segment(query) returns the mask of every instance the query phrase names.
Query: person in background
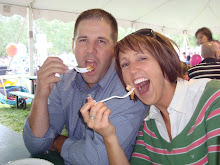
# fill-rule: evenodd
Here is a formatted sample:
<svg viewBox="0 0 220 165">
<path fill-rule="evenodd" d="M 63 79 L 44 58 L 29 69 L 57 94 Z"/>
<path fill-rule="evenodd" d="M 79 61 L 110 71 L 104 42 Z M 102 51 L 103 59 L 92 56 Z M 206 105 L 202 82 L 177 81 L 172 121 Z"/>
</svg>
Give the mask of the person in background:
<svg viewBox="0 0 220 165">
<path fill-rule="evenodd" d="M 197 40 L 198 45 L 202 45 L 204 43 L 213 41 L 212 32 L 210 31 L 211 30 L 205 27 L 201 27 L 203 28 L 198 29 L 195 34 L 195 36 Z"/>
<path fill-rule="evenodd" d="M 184 52 L 182 53 L 184 62 L 186 62 L 187 58 L 186 56 L 186 52 Z"/>
<path fill-rule="evenodd" d="M 206 78 L 215 79 L 220 79 L 220 63 L 217 58 L 219 57 L 218 53 L 218 49 L 216 45 L 212 42 L 207 42 L 203 44 L 202 43 L 201 54 L 204 59 L 202 62 L 192 67 L 188 71 L 189 78 L 192 79 Z"/>
<path fill-rule="evenodd" d="M 207 42 L 214 42 L 216 45 L 218 49 L 219 54 L 220 56 L 220 42 L 218 40 L 214 40 L 212 34 L 211 30 L 206 27 L 201 27 L 203 28 L 198 29 L 195 34 L 195 36 L 197 40 L 198 45 L 201 45 Z"/>
<path fill-rule="evenodd" d="M 50 149 L 55 150 L 60 153 L 64 160 L 65 164 L 75 164 L 86 165 L 90 164 L 97 165 L 108 165 L 108 158 L 103 139 L 99 133 L 87 127 L 79 111 L 87 101 L 89 95 L 97 100 L 101 100 L 114 95 L 122 96 L 127 93 L 119 78 L 115 69 L 114 58 L 114 48 L 117 42 L 118 34 L 118 27 L 115 18 L 109 13 L 101 9 L 91 9 L 81 13 L 77 19 L 75 25 L 73 43 L 72 47 L 79 67 L 84 68 L 92 65 L 92 71 L 85 73 L 77 73 L 74 69 L 69 71 L 67 67 L 60 58 L 54 57 L 49 57 L 40 68 L 37 74 L 37 84 L 35 96 L 31 109 L 30 114 L 24 126 L 23 134 L 25 145 L 31 154 L 44 153 Z M 117 134 L 120 144 L 129 160 L 133 150 L 140 125 L 146 114 L 148 106 L 144 105 L 140 100 L 132 101 L 129 97 L 122 99 L 113 99 L 104 103 L 111 110 L 111 114 L 108 119 L 114 124 L 117 129 Z M 67 129 L 68 137 L 61 134 L 64 126 Z M 62 78 L 55 76 L 57 74 L 63 74 Z M 89 119 L 99 118 L 96 116 L 90 116 Z"/>
<path fill-rule="evenodd" d="M 191 56 L 189 52 L 188 55 L 186 57 L 186 64 L 189 65 L 190 65 L 190 62 Z"/>
<path fill-rule="evenodd" d="M 185 63 L 186 62 L 180 61 L 181 69 L 181 73 L 183 77 L 185 80 L 189 80 L 188 73 L 188 66 L 190 66 Z"/>
<path fill-rule="evenodd" d="M 147 105 L 151 105 L 149 112 L 139 131 L 135 147 L 130 162 L 130 164 L 140 165 L 141 164 L 211 164 L 215 165 L 219 164 L 220 152 L 220 81 L 208 79 L 193 79 L 189 81 L 184 80 L 181 74 L 181 68 L 177 52 L 175 50 L 170 39 L 165 36 L 150 29 L 141 29 L 127 36 L 118 43 L 116 49 L 116 65 L 119 75 L 123 80 L 124 84 L 128 84 L 133 88 L 135 88 L 134 93 L 141 101 Z M 81 112 L 87 125 L 102 135 L 106 146 L 109 158 L 110 164 L 115 165 L 129 165 L 129 163 L 119 142 L 116 134 L 117 130 L 108 118 L 110 111 L 103 103 L 94 104 L 91 97 L 88 102 L 81 110 Z M 88 120 L 88 114 L 100 116 L 93 120 Z"/>
</svg>

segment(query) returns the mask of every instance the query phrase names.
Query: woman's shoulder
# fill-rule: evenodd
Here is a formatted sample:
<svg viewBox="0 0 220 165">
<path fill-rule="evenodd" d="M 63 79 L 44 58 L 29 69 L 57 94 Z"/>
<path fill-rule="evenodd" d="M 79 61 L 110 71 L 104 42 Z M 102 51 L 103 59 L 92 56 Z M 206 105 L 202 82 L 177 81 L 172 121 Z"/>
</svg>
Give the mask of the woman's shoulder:
<svg viewBox="0 0 220 165">
<path fill-rule="evenodd" d="M 206 86 L 206 90 L 220 91 L 220 80 L 212 79 L 212 80 L 208 82 Z"/>
</svg>

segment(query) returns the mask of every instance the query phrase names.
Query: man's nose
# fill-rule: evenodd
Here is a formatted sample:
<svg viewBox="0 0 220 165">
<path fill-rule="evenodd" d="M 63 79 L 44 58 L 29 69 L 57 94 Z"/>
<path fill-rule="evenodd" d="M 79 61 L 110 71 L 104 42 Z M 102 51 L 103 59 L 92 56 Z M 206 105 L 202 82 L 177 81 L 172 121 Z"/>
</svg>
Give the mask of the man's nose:
<svg viewBox="0 0 220 165">
<path fill-rule="evenodd" d="M 96 44 L 92 42 L 89 42 L 87 46 L 87 51 L 88 53 L 92 53 L 96 52 Z"/>
</svg>

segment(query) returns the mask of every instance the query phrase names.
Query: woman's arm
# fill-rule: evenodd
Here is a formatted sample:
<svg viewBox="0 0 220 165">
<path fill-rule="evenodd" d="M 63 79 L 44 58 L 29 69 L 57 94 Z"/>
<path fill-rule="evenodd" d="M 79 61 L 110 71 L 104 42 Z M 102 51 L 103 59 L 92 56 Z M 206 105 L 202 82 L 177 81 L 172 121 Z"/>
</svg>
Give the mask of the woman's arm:
<svg viewBox="0 0 220 165">
<path fill-rule="evenodd" d="M 118 141 L 118 139 L 116 135 L 112 135 L 114 136 L 106 137 L 105 136 L 104 141 L 108 155 L 109 160 L 109 164 L 112 165 L 129 165 L 129 163 L 125 154 Z"/>
<path fill-rule="evenodd" d="M 97 132 L 103 137 L 106 148 L 108 154 L 109 162 L 110 165 L 121 165 L 121 164 L 125 165 L 129 165 L 129 163 L 125 154 L 119 143 L 118 139 L 116 135 L 116 130 L 114 126 L 110 123 L 109 118 L 108 118 L 111 112 L 110 109 L 107 108 L 104 103 L 98 102 L 100 103 L 95 104 L 95 101 L 91 98 L 89 98 L 87 103 L 82 107 L 80 111 L 83 117 L 85 122 L 87 123 L 88 127 L 93 129 Z M 93 118 L 88 117 L 92 114 Z M 90 113 L 89 111 L 90 108 Z"/>
</svg>

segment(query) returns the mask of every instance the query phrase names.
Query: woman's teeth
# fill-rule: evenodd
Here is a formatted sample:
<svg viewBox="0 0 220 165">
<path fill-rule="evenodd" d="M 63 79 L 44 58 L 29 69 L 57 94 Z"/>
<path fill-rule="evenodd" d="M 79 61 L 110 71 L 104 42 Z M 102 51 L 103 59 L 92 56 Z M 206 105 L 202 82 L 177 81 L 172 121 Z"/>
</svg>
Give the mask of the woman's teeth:
<svg viewBox="0 0 220 165">
<path fill-rule="evenodd" d="M 147 92 L 148 88 L 149 90 L 149 79 L 145 78 L 138 78 L 140 79 L 136 79 L 134 82 L 134 83 L 136 87 L 140 93 L 144 93 Z"/>
<path fill-rule="evenodd" d="M 148 80 L 147 78 L 138 78 L 140 79 L 136 79 L 134 82 L 135 85 L 140 84 L 140 83 Z"/>
</svg>

